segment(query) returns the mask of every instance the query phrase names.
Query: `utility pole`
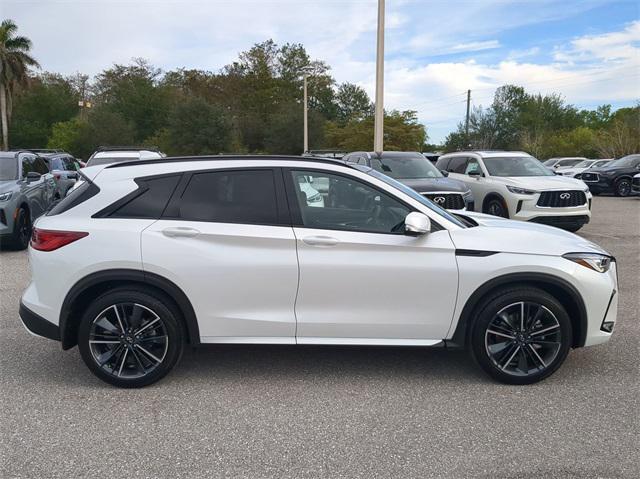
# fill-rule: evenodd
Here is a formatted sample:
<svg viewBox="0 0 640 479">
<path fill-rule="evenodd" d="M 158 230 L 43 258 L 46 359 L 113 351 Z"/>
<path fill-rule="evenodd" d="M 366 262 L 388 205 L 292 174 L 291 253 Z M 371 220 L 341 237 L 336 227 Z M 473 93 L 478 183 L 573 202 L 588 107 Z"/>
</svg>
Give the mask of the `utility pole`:
<svg viewBox="0 0 640 479">
<path fill-rule="evenodd" d="M 304 113 L 303 121 L 304 135 L 304 141 L 303 139 L 304 147 L 304 153 L 308 152 L 308 102 L 307 83 L 307 79 L 308 75 L 304 73 L 303 79 Z"/>
<path fill-rule="evenodd" d="M 466 113 L 465 128 L 465 140 L 467 144 L 467 148 L 469 145 L 469 127 L 470 105 L 470 100 L 471 90 L 468 90 L 467 93 Z"/>
<path fill-rule="evenodd" d="M 374 151 L 380 155 L 383 151 L 383 137 L 384 103 L 383 99 L 384 81 L 384 27 L 385 5 L 385 0 L 378 0 L 378 14 L 377 37 L 376 70 L 375 116 L 374 123 Z"/>
</svg>

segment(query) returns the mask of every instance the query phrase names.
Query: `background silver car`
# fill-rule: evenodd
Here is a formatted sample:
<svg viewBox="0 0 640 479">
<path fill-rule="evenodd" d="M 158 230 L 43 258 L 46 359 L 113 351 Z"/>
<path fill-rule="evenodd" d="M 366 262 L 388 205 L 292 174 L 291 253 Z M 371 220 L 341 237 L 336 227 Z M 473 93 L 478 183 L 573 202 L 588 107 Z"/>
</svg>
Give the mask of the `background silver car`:
<svg viewBox="0 0 640 479">
<path fill-rule="evenodd" d="M 47 211 L 53 202 L 56 188 L 54 179 L 44 159 L 29 151 L 13 151 L 9 152 L 0 152 L 0 244 L 19 249 L 25 249 L 28 245 L 34 220 Z"/>
<path fill-rule="evenodd" d="M 40 153 L 40 156 L 47 162 L 49 169 L 53 176 L 56 184 L 56 191 L 54 195 L 56 200 L 64 198 L 71 189 L 78 178 L 78 171 L 81 167 L 80 162 L 67 152 L 57 152 L 55 153 Z"/>
</svg>

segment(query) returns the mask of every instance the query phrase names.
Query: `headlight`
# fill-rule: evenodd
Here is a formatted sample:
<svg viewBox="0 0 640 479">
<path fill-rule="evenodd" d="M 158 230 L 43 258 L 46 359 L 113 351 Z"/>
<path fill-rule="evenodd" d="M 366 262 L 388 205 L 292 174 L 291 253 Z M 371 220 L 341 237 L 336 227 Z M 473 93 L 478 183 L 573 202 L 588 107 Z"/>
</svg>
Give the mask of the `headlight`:
<svg viewBox="0 0 640 479">
<path fill-rule="evenodd" d="M 601 273 L 608 271 L 612 260 L 611 257 L 603 254 L 593 253 L 569 253 L 562 256 L 567 259 L 588 268 Z"/>
<path fill-rule="evenodd" d="M 0 202 L 8 201 L 12 196 L 12 192 L 8 192 L 6 193 L 0 194 Z"/>
<path fill-rule="evenodd" d="M 506 185 L 507 189 L 511 192 L 515 194 L 532 195 L 537 193 L 537 191 L 516 187 Z"/>
</svg>

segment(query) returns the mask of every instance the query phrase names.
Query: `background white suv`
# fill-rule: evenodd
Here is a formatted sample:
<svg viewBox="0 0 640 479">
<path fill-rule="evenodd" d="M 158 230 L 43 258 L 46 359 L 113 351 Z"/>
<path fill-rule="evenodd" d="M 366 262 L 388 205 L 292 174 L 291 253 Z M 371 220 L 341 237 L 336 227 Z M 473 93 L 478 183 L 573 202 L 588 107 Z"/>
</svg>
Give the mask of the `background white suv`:
<svg viewBox="0 0 640 479">
<path fill-rule="evenodd" d="M 571 231 L 576 231 L 590 221 L 592 196 L 587 186 L 580 180 L 556 175 L 532 156 L 523 152 L 485 151 L 467 151 L 447 154 L 439 157 L 436 167 L 449 172 L 450 177 L 463 181 L 472 191 L 475 198 L 475 210 L 501 217 L 552 225 Z"/>
<path fill-rule="evenodd" d="M 19 316 L 32 333 L 62 341 L 63 350 L 78 344 L 83 361 L 101 379 L 122 387 L 145 386 L 163 377 L 177 362 L 185 344 L 228 343 L 429 346 L 467 346 L 481 366 L 497 380 L 517 384 L 533 383 L 551 375 L 563 362 L 571 348 L 606 342 L 611 336 L 617 313 L 616 265 L 612 257 L 596 245 L 570 233 L 540 225 L 521 223 L 464 211 L 474 221 L 461 220 L 408 187 L 368 167 L 332 160 L 272 157 L 218 157 L 152 160 L 87 168 L 85 182 L 36 223 L 30 250 L 32 281 L 23 295 Z M 309 178 L 323 200 L 309 203 Z"/>
</svg>

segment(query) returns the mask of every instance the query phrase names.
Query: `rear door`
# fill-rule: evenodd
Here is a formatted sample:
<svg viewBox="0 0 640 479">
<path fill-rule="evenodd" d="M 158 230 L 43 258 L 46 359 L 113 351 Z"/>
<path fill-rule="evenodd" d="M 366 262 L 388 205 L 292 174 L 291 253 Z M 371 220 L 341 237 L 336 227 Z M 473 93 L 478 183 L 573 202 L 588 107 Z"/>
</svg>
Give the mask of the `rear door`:
<svg viewBox="0 0 640 479">
<path fill-rule="evenodd" d="M 202 342 L 236 342 L 295 343 L 295 322 L 294 306 L 298 282 L 298 266 L 294 233 L 291 228 L 281 172 L 276 168 L 210 170 L 184 174 L 161 218 L 142 233 L 142 257 L 145 270 L 172 280 L 190 299 L 198 320 Z"/>
</svg>

